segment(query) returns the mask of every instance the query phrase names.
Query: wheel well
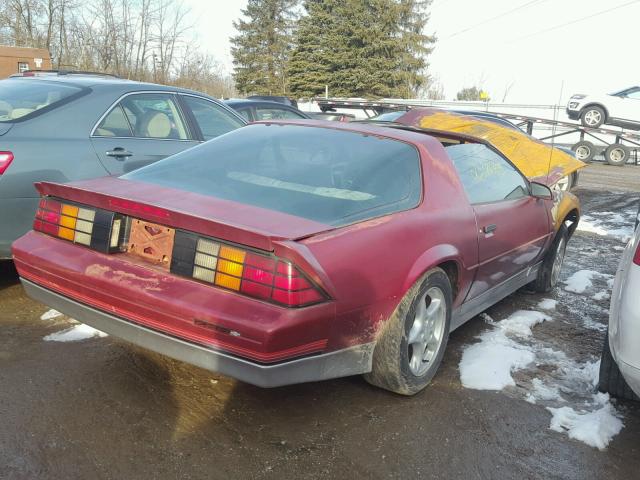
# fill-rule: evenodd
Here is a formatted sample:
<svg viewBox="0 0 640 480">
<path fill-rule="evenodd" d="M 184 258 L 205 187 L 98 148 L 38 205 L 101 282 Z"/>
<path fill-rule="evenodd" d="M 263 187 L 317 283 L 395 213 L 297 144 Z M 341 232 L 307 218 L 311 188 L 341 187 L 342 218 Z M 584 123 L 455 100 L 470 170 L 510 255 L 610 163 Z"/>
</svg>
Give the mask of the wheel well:
<svg viewBox="0 0 640 480">
<path fill-rule="evenodd" d="M 581 110 L 581 114 L 589 107 L 596 106 L 600 108 L 604 111 L 605 115 L 605 121 L 609 116 L 609 114 L 607 109 L 604 105 L 596 103 L 592 103 L 585 105 Z"/>
<path fill-rule="evenodd" d="M 441 268 L 446 274 L 449 279 L 452 289 L 452 297 L 454 301 L 457 296 L 459 289 L 458 280 L 459 276 L 457 263 L 452 260 L 448 260 L 436 266 Z"/>
<path fill-rule="evenodd" d="M 563 223 L 571 222 L 568 226 L 569 237 L 571 237 L 575 231 L 578 225 L 579 221 L 579 214 L 577 209 L 573 209 L 567 214 L 563 220 Z"/>
</svg>

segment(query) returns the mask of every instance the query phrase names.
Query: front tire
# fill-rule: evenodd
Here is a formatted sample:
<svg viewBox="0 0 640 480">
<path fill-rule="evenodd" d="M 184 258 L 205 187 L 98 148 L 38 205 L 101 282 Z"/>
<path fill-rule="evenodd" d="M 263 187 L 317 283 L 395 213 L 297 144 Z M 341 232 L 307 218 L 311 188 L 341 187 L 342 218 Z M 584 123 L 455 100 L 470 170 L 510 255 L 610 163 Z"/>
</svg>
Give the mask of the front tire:
<svg viewBox="0 0 640 480">
<path fill-rule="evenodd" d="M 585 108 L 582 112 L 581 117 L 581 122 L 583 126 L 590 128 L 598 128 L 604 123 L 606 119 L 606 115 L 604 109 L 598 106 L 593 105 Z"/>
<path fill-rule="evenodd" d="M 539 271 L 536 279 L 533 283 L 533 288 L 538 292 L 544 293 L 552 290 L 557 284 L 559 280 L 562 267 L 564 260 L 569 234 L 567 226 L 563 222 L 555 237 L 551 246 L 544 259 Z"/>
<path fill-rule="evenodd" d="M 608 393 L 615 397 L 622 399 L 640 401 L 638 397 L 629 386 L 623 376 L 610 351 L 608 331 L 604 342 L 601 360 L 598 389 L 602 392 Z"/>
<path fill-rule="evenodd" d="M 374 350 L 372 371 L 364 375 L 365 380 L 373 385 L 404 395 L 413 395 L 426 387 L 435 375 L 444 355 L 449 335 L 451 318 L 452 290 L 451 284 L 445 272 L 439 268 L 434 268 L 425 274 L 405 295 L 391 318 L 383 326 Z"/>
</svg>

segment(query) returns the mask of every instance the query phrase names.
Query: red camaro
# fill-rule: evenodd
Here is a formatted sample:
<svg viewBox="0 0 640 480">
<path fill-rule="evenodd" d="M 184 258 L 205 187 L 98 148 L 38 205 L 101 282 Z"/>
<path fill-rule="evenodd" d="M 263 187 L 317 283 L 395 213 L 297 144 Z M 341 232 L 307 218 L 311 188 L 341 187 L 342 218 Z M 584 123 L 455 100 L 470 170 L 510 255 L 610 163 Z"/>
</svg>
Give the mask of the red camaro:
<svg viewBox="0 0 640 480">
<path fill-rule="evenodd" d="M 301 121 L 262 123 L 244 127 L 182 153 L 119 178 L 106 178 L 63 185 L 46 182 L 36 185 L 42 196 L 32 231 L 14 243 L 12 252 L 26 290 L 31 296 L 91 326 L 144 347 L 259 386 L 268 387 L 360 374 L 373 384 L 403 394 L 413 394 L 428 385 L 443 356 L 450 331 L 527 283 L 546 291 L 557 282 L 567 241 L 577 224 L 580 209 L 574 195 L 553 196 L 546 186 L 529 182 L 504 156 L 483 140 L 444 132 L 436 137 L 400 128 Z"/>
</svg>

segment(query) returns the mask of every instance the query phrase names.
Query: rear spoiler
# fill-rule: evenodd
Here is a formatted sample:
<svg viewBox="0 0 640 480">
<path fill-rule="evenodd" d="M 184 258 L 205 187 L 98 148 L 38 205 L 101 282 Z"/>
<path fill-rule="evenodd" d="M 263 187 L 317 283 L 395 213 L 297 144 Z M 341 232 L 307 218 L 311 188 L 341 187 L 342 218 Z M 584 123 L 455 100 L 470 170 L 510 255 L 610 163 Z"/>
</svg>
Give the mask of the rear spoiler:
<svg viewBox="0 0 640 480">
<path fill-rule="evenodd" d="M 42 196 L 51 196 L 106 210 L 192 232 L 225 240 L 270 252 L 274 252 L 274 241 L 293 240 L 330 229 L 327 225 L 256 207 L 184 191 L 165 188 L 133 181 L 107 177 L 90 181 L 67 184 L 40 182 L 34 185 Z"/>
</svg>

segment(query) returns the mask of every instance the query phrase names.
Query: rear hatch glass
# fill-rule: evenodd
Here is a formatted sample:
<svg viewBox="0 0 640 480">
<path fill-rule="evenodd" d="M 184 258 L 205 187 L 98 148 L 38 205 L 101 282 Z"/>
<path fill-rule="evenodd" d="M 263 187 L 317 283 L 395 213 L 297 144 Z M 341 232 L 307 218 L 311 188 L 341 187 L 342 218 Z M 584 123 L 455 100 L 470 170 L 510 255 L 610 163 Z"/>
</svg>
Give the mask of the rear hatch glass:
<svg viewBox="0 0 640 480">
<path fill-rule="evenodd" d="M 47 111 L 76 95 L 80 95 L 84 89 L 73 85 L 64 84 L 57 82 L 50 82 L 24 78 L 26 79 L 8 79 L 0 81 L 0 123 L 12 123 L 34 117 L 40 113 Z"/>
<path fill-rule="evenodd" d="M 339 226 L 415 207 L 420 201 L 422 188 L 419 154 L 412 145 L 396 140 L 355 132 L 295 125 L 255 124 L 234 131 L 162 161 L 128 174 L 122 178 L 179 189 L 277 211 L 330 225 Z"/>
</svg>

